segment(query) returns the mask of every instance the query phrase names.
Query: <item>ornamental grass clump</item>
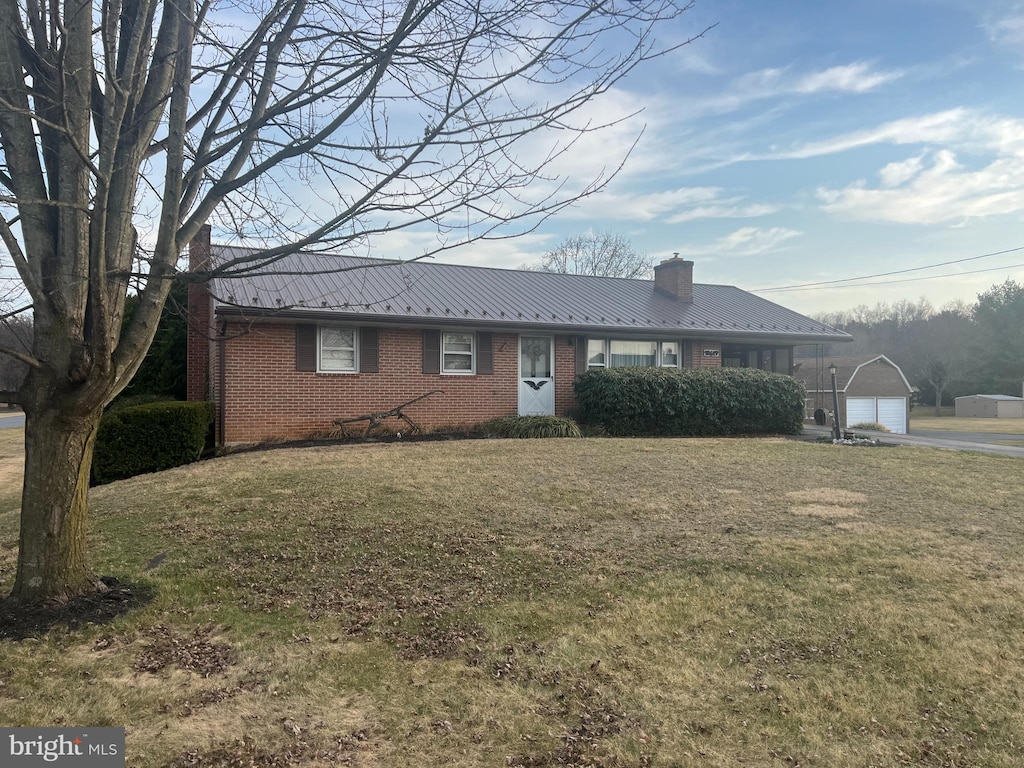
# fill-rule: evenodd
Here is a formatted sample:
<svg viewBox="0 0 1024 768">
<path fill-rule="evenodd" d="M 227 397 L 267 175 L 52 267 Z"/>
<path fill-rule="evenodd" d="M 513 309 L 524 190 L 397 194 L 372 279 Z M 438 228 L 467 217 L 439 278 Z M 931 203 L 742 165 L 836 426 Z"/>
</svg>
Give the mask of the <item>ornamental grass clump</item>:
<svg viewBox="0 0 1024 768">
<path fill-rule="evenodd" d="M 583 436 L 579 427 L 573 419 L 551 416 L 515 416 L 493 419 L 480 425 L 480 430 L 486 437 L 505 438 L 578 438 Z"/>
<path fill-rule="evenodd" d="M 890 431 L 885 425 L 875 422 L 859 422 L 849 427 L 851 429 L 856 429 L 889 433 Z"/>
</svg>

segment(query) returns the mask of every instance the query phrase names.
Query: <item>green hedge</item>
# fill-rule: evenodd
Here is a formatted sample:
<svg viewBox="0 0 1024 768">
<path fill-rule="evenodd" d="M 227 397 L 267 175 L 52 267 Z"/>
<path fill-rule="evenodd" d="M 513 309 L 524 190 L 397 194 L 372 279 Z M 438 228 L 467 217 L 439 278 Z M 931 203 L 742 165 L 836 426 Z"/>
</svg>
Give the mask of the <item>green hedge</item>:
<svg viewBox="0 0 1024 768">
<path fill-rule="evenodd" d="M 623 436 L 646 435 L 677 435 L 700 436 L 769 433 L 796 434 L 802 430 L 805 392 L 802 384 L 789 376 L 744 368 L 700 369 L 612 368 L 591 370 L 577 377 L 575 384 L 579 420 L 584 424 L 601 426 L 611 435 Z"/>
<path fill-rule="evenodd" d="M 93 465 L 93 480 L 95 484 L 103 484 L 145 473 L 157 471 L 193 462 L 199 458 L 214 418 L 213 403 L 169 401 L 128 407 L 104 414 L 97 434 Z"/>
</svg>

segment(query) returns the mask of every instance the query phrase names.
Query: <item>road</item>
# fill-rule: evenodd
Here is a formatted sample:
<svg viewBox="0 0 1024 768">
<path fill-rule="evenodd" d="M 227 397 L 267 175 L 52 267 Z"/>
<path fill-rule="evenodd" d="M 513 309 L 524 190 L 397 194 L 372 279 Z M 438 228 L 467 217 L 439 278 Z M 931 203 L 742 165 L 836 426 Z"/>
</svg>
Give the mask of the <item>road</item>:
<svg viewBox="0 0 1024 768">
<path fill-rule="evenodd" d="M 23 413 L 8 414 L 5 412 L 0 412 L 0 429 L 9 428 L 19 428 L 24 426 L 25 418 Z"/>
<path fill-rule="evenodd" d="M 915 436 L 986 443 L 1024 442 L 1024 434 L 989 433 L 975 432 L 954 432 L 935 430 L 911 429 L 910 435 Z"/>
</svg>

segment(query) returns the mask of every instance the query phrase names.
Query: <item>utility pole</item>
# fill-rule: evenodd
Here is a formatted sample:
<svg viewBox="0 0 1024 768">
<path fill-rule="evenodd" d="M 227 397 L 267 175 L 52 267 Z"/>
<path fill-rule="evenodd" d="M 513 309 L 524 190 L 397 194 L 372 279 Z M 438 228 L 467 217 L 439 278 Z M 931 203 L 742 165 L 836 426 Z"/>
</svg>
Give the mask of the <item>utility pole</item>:
<svg viewBox="0 0 1024 768">
<path fill-rule="evenodd" d="M 833 439 L 840 440 L 842 436 L 840 425 L 839 403 L 838 398 L 836 374 L 837 370 L 835 363 L 833 361 L 829 366 L 831 377 L 832 391 L 834 408 L 833 413 Z"/>
</svg>

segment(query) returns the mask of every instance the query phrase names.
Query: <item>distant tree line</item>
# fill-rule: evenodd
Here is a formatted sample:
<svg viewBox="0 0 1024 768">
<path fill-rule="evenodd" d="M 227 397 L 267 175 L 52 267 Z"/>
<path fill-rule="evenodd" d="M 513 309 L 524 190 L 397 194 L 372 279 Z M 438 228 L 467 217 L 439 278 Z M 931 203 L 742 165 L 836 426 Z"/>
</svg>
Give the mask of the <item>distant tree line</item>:
<svg viewBox="0 0 1024 768">
<path fill-rule="evenodd" d="M 119 397 L 123 399 L 146 395 L 182 400 L 186 399 L 187 381 L 186 359 L 187 345 L 187 288 L 184 282 L 176 280 L 171 287 L 154 340 L 137 374 Z M 4 318 L 0 323 L 0 345 L 28 351 L 32 349 L 33 327 L 31 316 L 26 314 Z M 15 391 L 29 372 L 26 363 L 0 355 L 0 391 Z M 138 296 L 132 295 L 126 298 L 124 323 L 129 323 L 137 310 Z"/>
<path fill-rule="evenodd" d="M 911 384 L 919 389 L 918 403 L 930 405 L 952 404 L 953 398 L 968 394 L 1001 394 L 1021 396 L 1024 379 L 1024 285 L 1008 280 L 981 293 L 973 305 L 956 301 L 937 310 L 926 300 L 880 303 L 872 307 L 862 305 L 850 310 L 820 314 L 814 318 L 852 334 L 855 342 L 824 344 L 824 356 L 883 353 L 901 367 Z M 796 351 L 799 356 L 814 356 L 816 347 L 801 347 Z"/>
</svg>

